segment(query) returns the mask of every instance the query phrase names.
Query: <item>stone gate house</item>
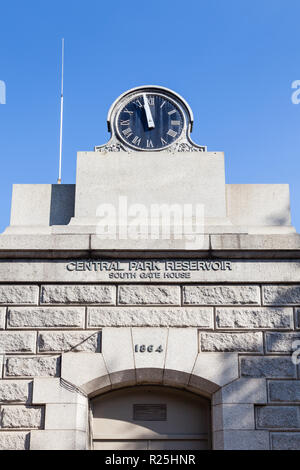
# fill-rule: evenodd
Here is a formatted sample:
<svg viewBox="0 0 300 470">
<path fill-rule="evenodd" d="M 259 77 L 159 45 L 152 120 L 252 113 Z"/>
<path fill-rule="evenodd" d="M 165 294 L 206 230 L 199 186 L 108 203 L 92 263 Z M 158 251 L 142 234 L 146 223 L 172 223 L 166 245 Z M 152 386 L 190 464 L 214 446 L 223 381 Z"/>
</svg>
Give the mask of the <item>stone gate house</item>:
<svg viewBox="0 0 300 470">
<path fill-rule="evenodd" d="M 288 185 L 263 185 L 225 184 L 223 153 L 219 152 L 78 152 L 76 185 L 14 185 L 10 225 L 0 237 L 0 321 L 1 367 L 0 396 L 1 419 L 0 449 L 300 449 L 300 380 L 297 362 L 300 337 L 300 238 L 291 225 Z M 187 201 L 204 204 L 204 233 L 196 247 L 187 238 L 151 239 L 112 239 L 97 235 L 96 208 L 103 202 L 117 205 L 120 194 L 128 203 L 138 194 L 138 203 L 146 205 L 150 202 L 172 204 Z"/>
</svg>

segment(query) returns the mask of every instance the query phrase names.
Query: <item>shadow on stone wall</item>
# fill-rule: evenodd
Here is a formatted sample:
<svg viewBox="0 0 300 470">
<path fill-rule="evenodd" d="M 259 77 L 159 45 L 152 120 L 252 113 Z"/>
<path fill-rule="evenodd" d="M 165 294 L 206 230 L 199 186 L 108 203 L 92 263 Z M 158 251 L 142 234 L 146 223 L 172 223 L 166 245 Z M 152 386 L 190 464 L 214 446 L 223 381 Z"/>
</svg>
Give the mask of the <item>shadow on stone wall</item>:
<svg viewBox="0 0 300 470">
<path fill-rule="evenodd" d="M 62 184 L 53 184 L 51 192 L 50 217 L 50 221 L 49 222 L 50 226 L 55 225 L 65 225 L 69 224 L 70 220 L 74 215 L 75 205 L 75 185 L 69 184 L 64 185 Z"/>
</svg>

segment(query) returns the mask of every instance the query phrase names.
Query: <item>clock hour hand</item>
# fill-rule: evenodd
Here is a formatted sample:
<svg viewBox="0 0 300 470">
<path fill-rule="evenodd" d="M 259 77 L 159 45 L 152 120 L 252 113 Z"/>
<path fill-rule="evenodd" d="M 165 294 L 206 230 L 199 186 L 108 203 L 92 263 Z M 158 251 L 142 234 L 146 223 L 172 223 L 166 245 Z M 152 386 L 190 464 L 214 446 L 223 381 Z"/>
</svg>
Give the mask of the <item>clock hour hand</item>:
<svg viewBox="0 0 300 470">
<path fill-rule="evenodd" d="M 144 107 L 146 114 L 148 126 L 149 129 L 154 128 L 155 128 L 155 126 L 151 112 L 148 100 L 146 94 L 143 94 L 144 103 Z"/>
</svg>

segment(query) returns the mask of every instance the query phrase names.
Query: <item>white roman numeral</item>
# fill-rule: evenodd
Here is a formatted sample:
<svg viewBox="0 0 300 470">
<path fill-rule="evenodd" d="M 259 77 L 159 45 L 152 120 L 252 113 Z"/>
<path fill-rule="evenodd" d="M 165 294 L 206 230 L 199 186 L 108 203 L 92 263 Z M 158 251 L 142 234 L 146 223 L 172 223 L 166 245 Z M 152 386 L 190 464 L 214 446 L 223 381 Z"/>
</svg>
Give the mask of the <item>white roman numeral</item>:
<svg viewBox="0 0 300 470">
<path fill-rule="evenodd" d="M 171 120 L 171 125 L 178 125 L 179 126 L 180 125 L 180 121 L 178 120 Z"/>
<path fill-rule="evenodd" d="M 166 142 L 161 136 L 161 141 L 162 145 L 166 145 L 167 144 L 167 140 Z"/>
<path fill-rule="evenodd" d="M 121 126 L 129 126 L 130 120 L 121 120 L 120 123 Z"/>
<path fill-rule="evenodd" d="M 166 102 L 166 100 L 164 100 L 160 106 L 160 108 L 162 108 Z"/>
<path fill-rule="evenodd" d="M 154 106 L 155 102 L 154 104 L 154 97 L 149 97 L 148 95 L 147 99 L 150 106 Z"/>
<path fill-rule="evenodd" d="M 136 135 L 132 141 L 132 143 L 138 146 L 140 146 L 141 142 L 141 138 L 137 136 Z"/>
<path fill-rule="evenodd" d="M 149 141 L 147 138 L 147 145 L 146 143 L 147 147 L 148 148 L 153 148 L 153 144 L 151 138 Z"/>
<path fill-rule="evenodd" d="M 127 127 L 129 128 L 123 130 L 122 132 L 125 136 L 127 138 L 132 135 L 132 131 L 130 127 Z"/>
<path fill-rule="evenodd" d="M 143 106 L 143 104 L 138 100 L 136 100 L 135 103 L 138 107 L 142 108 Z"/>
<path fill-rule="evenodd" d="M 175 130 L 169 129 L 167 133 L 167 135 L 172 136 L 170 137 L 175 137 L 177 134 L 177 132 L 173 131 Z"/>
<path fill-rule="evenodd" d="M 168 115 L 172 115 L 172 114 L 176 113 L 176 110 L 174 109 L 170 111 L 169 110 Z"/>
<path fill-rule="evenodd" d="M 133 111 L 128 110 L 127 108 L 124 108 L 123 112 L 130 113 L 128 114 L 133 114 Z"/>
</svg>

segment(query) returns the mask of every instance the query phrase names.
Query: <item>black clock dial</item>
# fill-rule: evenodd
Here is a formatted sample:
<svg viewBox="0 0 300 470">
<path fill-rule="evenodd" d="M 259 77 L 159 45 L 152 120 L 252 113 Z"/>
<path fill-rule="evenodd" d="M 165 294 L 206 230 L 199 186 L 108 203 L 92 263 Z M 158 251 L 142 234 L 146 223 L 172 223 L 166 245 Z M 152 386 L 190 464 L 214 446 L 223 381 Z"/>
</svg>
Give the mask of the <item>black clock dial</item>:
<svg viewBox="0 0 300 470">
<path fill-rule="evenodd" d="M 182 132 L 184 124 L 184 118 L 181 109 L 170 99 L 166 96 L 152 93 L 144 93 L 135 96 L 121 108 L 117 118 L 117 130 L 120 136 L 128 145 L 137 149 L 148 150 L 153 150 L 162 149 L 172 144 L 178 139 Z"/>
</svg>

